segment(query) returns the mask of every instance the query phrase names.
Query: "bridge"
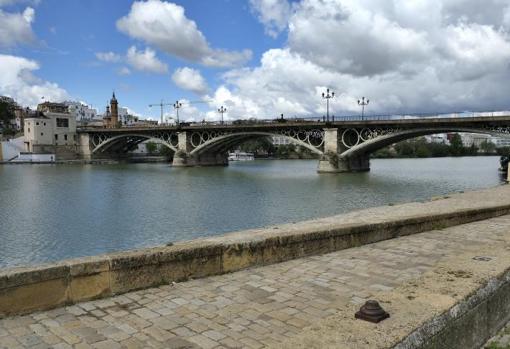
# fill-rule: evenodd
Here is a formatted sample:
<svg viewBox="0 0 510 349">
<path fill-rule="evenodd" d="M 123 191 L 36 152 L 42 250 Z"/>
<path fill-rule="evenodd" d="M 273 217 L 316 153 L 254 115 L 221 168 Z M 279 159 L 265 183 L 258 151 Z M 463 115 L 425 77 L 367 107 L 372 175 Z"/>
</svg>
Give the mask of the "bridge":
<svg viewBox="0 0 510 349">
<path fill-rule="evenodd" d="M 389 145 L 420 136 L 450 132 L 459 132 L 485 134 L 503 137 L 510 137 L 510 115 L 496 115 L 489 113 L 478 113 L 467 117 L 446 117 L 439 115 L 432 117 L 374 117 L 362 120 L 357 118 L 323 122 L 319 120 L 294 119 L 290 120 L 248 120 L 225 124 L 212 123 L 184 124 L 176 126 L 140 127 L 125 127 L 113 129 L 83 128 L 78 130 L 81 153 L 86 159 L 119 157 L 136 148 L 139 143 L 149 140 L 155 140 L 167 147 L 174 153 L 173 166 L 207 166 L 228 165 L 227 155 L 229 150 L 249 140 L 271 136 L 282 136 L 288 138 L 294 143 L 309 149 L 319 155 L 318 173 L 327 173 L 368 171 L 370 167 L 370 154 Z"/>
</svg>

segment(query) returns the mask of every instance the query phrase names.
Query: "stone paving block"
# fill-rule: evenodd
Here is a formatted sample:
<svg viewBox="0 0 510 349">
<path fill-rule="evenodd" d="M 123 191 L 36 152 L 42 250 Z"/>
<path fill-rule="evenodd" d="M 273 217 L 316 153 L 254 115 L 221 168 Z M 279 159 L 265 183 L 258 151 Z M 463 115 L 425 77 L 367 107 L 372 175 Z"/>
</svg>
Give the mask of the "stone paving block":
<svg viewBox="0 0 510 349">
<path fill-rule="evenodd" d="M 210 349 L 214 348 L 219 345 L 219 343 L 203 335 L 199 334 L 196 335 L 188 338 L 187 339 L 187 340 L 196 344 L 201 348 L 206 349 Z"/>
</svg>

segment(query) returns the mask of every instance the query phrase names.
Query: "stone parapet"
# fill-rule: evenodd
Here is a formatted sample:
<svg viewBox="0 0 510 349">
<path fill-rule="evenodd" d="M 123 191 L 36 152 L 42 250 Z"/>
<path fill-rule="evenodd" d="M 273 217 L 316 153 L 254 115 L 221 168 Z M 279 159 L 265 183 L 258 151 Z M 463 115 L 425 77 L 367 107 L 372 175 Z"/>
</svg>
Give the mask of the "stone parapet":
<svg viewBox="0 0 510 349">
<path fill-rule="evenodd" d="M 454 195 L 450 198 L 422 203 L 414 203 L 368 209 L 347 214 L 299 223 L 233 233 L 221 236 L 176 243 L 171 245 L 68 260 L 53 264 L 34 267 L 5 269 L 0 272 L 0 317 L 56 307 L 174 282 L 231 272 L 250 267 L 270 264 L 311 255 L 321 254 L 393 238 L 485 219 L 510 213 L 510 189 L 506 186 L 483 191 Z"/>
</svg>

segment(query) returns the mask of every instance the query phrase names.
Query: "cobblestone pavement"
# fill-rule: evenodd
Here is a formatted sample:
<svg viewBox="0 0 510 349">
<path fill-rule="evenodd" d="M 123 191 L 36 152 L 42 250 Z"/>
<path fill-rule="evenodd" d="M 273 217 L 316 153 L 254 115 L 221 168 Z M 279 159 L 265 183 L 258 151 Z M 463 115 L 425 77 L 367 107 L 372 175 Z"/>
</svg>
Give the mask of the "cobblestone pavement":
<svg viewBox="0 0 510 349">
<path fill-rule="evenodd" d="M 375 292 L 388 290 L 427 271 L 442 257 L 485 243 L 497 243 L 499 237 L 510 234 L 510 215 L 488 220 L 409 236 L 319 256 L 308 257 L 268 266 L 134 292 L 106 299 L 82 303 L 72 306 L 0 320 L 0 348 L 104 348 L 108 349 L 123 348 L 260 348 L 280 343 L 313 323 L 334 313 L 339 305 L 347 302 L 362 303 Z"/>
</svg>

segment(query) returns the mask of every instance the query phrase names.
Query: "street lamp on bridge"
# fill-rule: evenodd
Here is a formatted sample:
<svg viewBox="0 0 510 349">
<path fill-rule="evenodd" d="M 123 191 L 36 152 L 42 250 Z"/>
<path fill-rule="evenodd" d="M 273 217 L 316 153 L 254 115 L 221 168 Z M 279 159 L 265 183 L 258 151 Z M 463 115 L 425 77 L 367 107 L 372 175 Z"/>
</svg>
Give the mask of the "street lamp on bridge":
<svg viewBox="0 0 510 349">
<path fill-rule="evenodd" d="M 331 91 L 331 93 L 329 88 L 328 87 L 325 94 L 323 91 L 322 96 L 322 98 L 326 99 L 327 103 L 327 107 L 326 122 L 329 122 L 329 100 L 334 97 L 335 93 Z"/>
<path fill-rule="evenodd" d="M 220 106 L 222 107 L 218 108 L 218 111 L 221 115 L 221 124 L 225 123 L 224 122 L 223 114 L 227 111 L 226 107 L 225 109 L 224 106 Z"/>
<path fill-rule="evenodd" d="M 361 119 L 362 121 L 364 117 L 364 111 L 365 105 L 366 107 L 369 103 L 369 99 L 366 99 L 365 101 L 365 97 L 361 97 L 363 98 L 360 100 L 358 100 L 358 105 L 362 106 L 362 110 Z"/>
<path fill-rule="evenodd" d="M 173 105 L 173 106 L 176 111 L 176 124 L 179 125 L 179 109 L 183 106 L 181 105 L 183 104 L 178 101 L 176 101 Z"/>
</svg>

